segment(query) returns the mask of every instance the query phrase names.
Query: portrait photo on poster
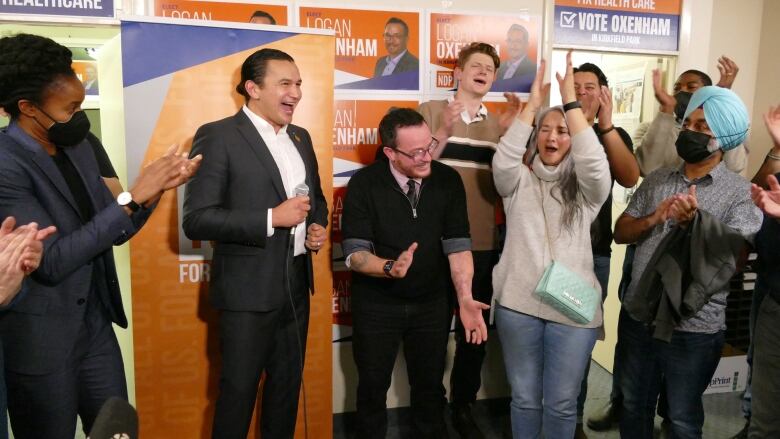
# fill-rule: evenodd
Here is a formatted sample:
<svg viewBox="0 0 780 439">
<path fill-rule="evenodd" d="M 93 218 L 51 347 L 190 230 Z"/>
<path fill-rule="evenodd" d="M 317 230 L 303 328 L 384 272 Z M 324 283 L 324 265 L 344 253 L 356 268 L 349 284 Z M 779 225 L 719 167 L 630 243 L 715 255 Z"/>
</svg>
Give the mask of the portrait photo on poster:
<svg viewBox="0 0 780 439">
<path fill-rule="evenodd" d="M 487 43 L 495 47 L 500 59 L 500 65 L 496 71 L 496 77 L 490 92 L 497 95 L 505 92 L 528 93 L 536 72 L 539 59 L 540 43 L 541 17 L 526 14 L 512 15 L 486 15 L 471 13 L 429 12 L 427 19 L 428 23 L 428 45 L 430 63 L 427 74 L 428 89 L 433 92 L 444 92 L 456 88 L 454 70 L 459 52 L 462 48 L 475 41 Z"/>
<path fill-rule="evenodd" d="M 409 91 L 420 91 L 420 60 L 421 54 L 420 35 L 421 31 L 420 20 L 421 15 L 418 11 L 330 8 L 315 6 L 300 6 L 298 12 L 298 23 L 300 27 L 331 29 L 336 32 L 335 51 L 335 62 L 336 68 L 334 78 L 336 90 Z"/>
</svg>

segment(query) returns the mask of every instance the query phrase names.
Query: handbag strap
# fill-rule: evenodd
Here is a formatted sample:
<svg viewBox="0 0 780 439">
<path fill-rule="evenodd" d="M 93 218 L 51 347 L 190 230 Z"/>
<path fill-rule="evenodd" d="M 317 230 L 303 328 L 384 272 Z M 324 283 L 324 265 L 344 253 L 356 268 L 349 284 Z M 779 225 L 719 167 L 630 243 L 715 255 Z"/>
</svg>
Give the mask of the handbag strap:
<svg viewBox="0 0 780 439">
<path fill-rule="evenodd" d="M 553 249 L 551 244 L 548 223 L 545 210 L 544 203 L 544 197 L 542 185 L 542 182 L 540 178 L 536 177 L 538 182 L 540 197 L 541 206 L 541 210 L 543 215 L 545 227 L 545 238 L 551 257 L 551 261 L 555 260 Z"/>
</svg>

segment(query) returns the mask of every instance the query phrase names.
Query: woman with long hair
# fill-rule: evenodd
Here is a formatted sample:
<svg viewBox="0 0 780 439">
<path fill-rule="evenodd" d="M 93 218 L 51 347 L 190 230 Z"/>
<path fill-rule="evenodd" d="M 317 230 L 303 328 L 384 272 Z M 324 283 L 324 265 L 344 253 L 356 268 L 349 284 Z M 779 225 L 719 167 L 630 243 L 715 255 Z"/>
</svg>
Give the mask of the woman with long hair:
<svg viewBox="0 0 780 439">
<path fill-rule="evenodd" d="M 494 181 L 506 209 L 507 235 L 504 250 L 493 274 L 495 297 L 495 318 L 512 393 L 511 418 L 514 438 L 572 438 L 576 425 L 576 402 L 585 368 L 602 324 L 600 293 L 596 299 L 597 309 L 592 319 L 585 323 L 577 322 L 543 299 L 535 290 L 547 268 L 553 259 L 598 291 L 598 284 L 593 269 L 590 226 L 610 191 L 611 179 L 606 155 L 577 102 L 574 88 L 571 56 L 569 52 L 565 77 L 557 76 L 564 107 L 540 108 L 549 90 L 549 84 L 542 85 L 546 61 L 541 61 L 527 104 L 502 139 L 493 160 Z M 507 99 L 518 99 L 508 94 Z"/>
</svg>

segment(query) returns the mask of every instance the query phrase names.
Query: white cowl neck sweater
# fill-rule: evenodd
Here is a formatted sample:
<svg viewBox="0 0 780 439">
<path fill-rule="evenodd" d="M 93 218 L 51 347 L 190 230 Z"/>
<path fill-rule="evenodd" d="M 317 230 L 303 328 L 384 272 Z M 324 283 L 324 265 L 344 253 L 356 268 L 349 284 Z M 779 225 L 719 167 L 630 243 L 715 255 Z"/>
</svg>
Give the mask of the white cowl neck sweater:
<svg viewBox="0 0 780 439">
<path fill-rule="evenodd" d="M 492 162 L 495 185 L 502 199 L 506 215 L 507 235 L 502 255 L 493 272 L 494 302 L 509 309 L 546 320 L 577 327 L 594 328 L 602 326 L 602 309 L 599 305 L 593 320 L 587 324 L 578 324 L 542 301 L 534 291 L 552 257 L 546 238 L 544 212 L 550 234 L 549 239 L 555 259 L 593 286 L 597 291 L 601 290 L 594 273 L 590 234 L 590 227 L 611 189 L 611 178 L 606 155 L 594 131 L 589 128 L 573 136 L 568 157 L 563 160 L 573 160 L 580 192 L 581 216 L 567 231 L 562 225 L 562 198 L 556 184 L 559 179 L 562 166 L 548 167 L 543 164 L 538 156 L 534 158 L 531 169 L 522 162 L 533 127 L 516 120 L 501 139 Z"/>
</svg>

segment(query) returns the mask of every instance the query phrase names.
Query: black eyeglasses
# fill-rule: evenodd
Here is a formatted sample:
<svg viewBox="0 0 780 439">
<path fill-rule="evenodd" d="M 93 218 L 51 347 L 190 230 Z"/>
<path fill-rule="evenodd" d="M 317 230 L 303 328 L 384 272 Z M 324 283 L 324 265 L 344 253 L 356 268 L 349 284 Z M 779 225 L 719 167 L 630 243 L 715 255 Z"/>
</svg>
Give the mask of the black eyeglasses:
<svg viewBox="0 0 780 439">
<path fill-rule="evenodd" d="M 436 138 L 432 138 L 432 140 L 426 148 L 416 149 L 408 153 L 400 150 L 401 149 L 394 149 L 394 151 L 399 153 L 416 161 L 422 160 L 426 154 L 432 154 L 438 146 L 439 142 Z"/>
</svg>

